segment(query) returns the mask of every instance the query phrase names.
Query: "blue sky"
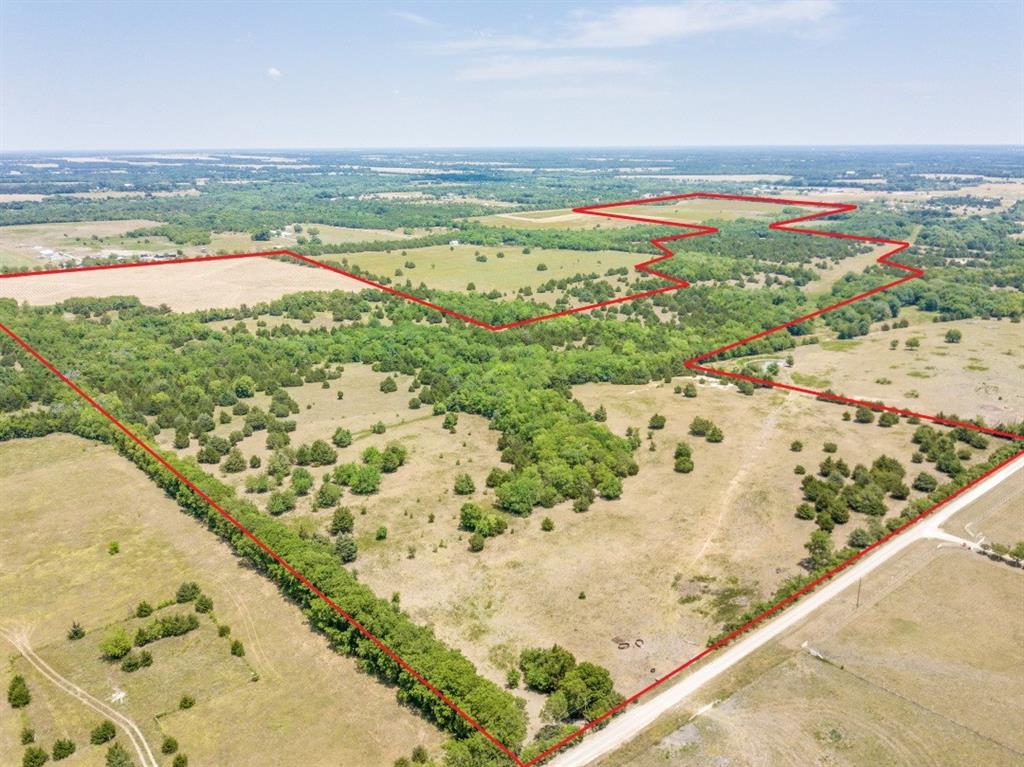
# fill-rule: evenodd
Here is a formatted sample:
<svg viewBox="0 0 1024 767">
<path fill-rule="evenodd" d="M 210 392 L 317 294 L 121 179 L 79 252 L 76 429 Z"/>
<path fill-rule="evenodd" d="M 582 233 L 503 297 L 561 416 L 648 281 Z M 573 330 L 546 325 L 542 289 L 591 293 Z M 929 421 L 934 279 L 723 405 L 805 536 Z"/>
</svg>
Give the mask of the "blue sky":
<svg viewBox="0 0 1024 767">
<path fill-rule="evenodd" d="M 1024 2 L 845 2 L 841 0 L 623 3 L 235 3 L 187 2 L 53 3 L 3 0 L 0 14 L 0 149 L 280 148 L 1005 143 L 1024 143 Z"/>
</svg>

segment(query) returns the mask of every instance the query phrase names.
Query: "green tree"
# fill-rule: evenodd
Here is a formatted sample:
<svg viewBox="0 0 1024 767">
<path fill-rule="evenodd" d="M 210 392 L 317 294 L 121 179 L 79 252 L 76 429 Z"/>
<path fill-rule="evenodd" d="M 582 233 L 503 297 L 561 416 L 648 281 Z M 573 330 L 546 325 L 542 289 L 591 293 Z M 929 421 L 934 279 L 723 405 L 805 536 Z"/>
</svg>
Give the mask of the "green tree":
<svg viewBox="0 0 1024 767">
<path fill-rule="evenodd" d="M 72 755 L 76 749 L 74 742 L 68 739 L 57 739 L 52 746 L 52 757 L 54 761 L 60 761 Z"/>
<path fill-rule="evenodd" d="M 520 655 L 519 664 L 520 669 L 523 673 L 526 686 L 530 689 L 538 692 L 547 693 L 553 692 L 560 684 L 565 676 L 576 664 L 575 658 L 569 651 L 555 644 L 551 649 L 529 648 L 523 650 Z"/>
<path fill-rule="evenodd" d="M 350 563 L 356 560 L 358 550 L 356 542 L 352 536 L 348 534 L 340 534 L 335 542 L 335 550 L 342 563 Z"/>
<path fill-rule="evenodd" d="M 810 565 L 812 570 L 818 570 L 826 567 L 831 564 L 834 554 L 834 547 L 832 539 L 828 532 L 821 530 L 816 530 L 812 532 L 809 540 L 805 546 L 809 554 Z"/>
<path fill-rule="evenodd" d="M 22 767 L 40 767 L 48 761 L 49 757 L 46 751 L 36 746 L 29 746 L 24 752 L 22 760 Z"/>
<path fill-rule="evenodd" d="M 12 708 L 22 708 L 28 705 L 31 701 L 31 694 L 24 677 L 17 675 L 11 678 L 8 688 L 7 696 L 8 701 Z"/>
<path fill-rule="evenodd" d="M 108 631 L 100 643 L 99 648 L 104 658 L 111 660 L 118 660 L 124 657 L 132 649 L 132 641 L 127 632 L 123 626 L 117 626 Z"/>
<path fill-rule="evenodd" d="M 945 338 L 946 343 L 954 344 L 955 343 L 960 343 L 962 339 L 962 334 L 960 330 L 955 329 L 951 329 L 946 332 Z"/>
<path fill-rule="evenodd" d="M 237 447 L 233 447 L 229 452 L 222 465 L 223 470 L 228 473 L 237 473 L 245 470 L 246 466 L 246 462 L 242 453 Z"/>
<path fill-rule="evenodd" d="M 106 767 L 134 767 L 134 762 L 127 751 L 117 742 L 110 746 L 107 752 L 105 761 Z"/>
<path fill-rule="evenodd" d="M 456 476 L 454 484 L 454 492 L 458 495 L 472 495 L 475 491 L 475 484 L 470 476 L 465 473 L 461 473 Z"/>
<path fill-rule="evenodd" d="M 116 735 L 116 729 L 114 724 L 109 720 L 103 720 L 100 724 L 93 728 L 90 734 L 90 743 L 94 745 L 100 745 L 113 739 Z"/>
<path fill-rule="evenodd" d="M 255 383 L 252 378 L 246 375 L 242 375 L 235 379 L 233 383 L 233 389 L 236 396 L 240 398 L 252 398 L 255 394 Z"/>
<path fill-rule="evenodd" d="M 335 535 L 342 534 L 348 535 L 352 533 L 354 528 L 354 517 L 350 508 L 345 506 L 339 506 L 334 512 L 329 527 L 330 533 Z"/>
</svg>

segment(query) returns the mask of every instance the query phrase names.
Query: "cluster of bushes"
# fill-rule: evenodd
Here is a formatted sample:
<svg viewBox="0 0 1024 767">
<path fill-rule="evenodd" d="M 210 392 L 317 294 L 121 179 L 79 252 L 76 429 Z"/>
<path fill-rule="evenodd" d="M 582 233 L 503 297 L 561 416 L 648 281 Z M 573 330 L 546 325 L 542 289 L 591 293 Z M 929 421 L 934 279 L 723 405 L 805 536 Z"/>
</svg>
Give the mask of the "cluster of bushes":
<svg viewBox="0 0 1024 767">
<path fill-rule="evenodd" d="M 135 647 L 141 647 L 164 638 L 183 635 L 199 627 L 199 621 L 195 613 L 187 614 L 174 614 L 160 617 L 145 626 L 138 628 L 134 638 Z"/>
<path fill-rule="evenodd" d="M 477 552 L 483 549 L 485 538 L 499 535 L 507 529 L 507 521 L 499 514 L 483 508 L 474 503 L 464 503 L 460 510 L 459 525 L 460 529 L 472 533 L 469 544 L 471 550 Z"/>
<path fill-rule="evenodd" d="M 689 433 L 694 436 L 703 437 L 710 443 L 718 443 L 723 441 L 724 435 L 721 429 L 709 419 L 697 416 L 692 420 L 689 429 Z"/>
<path fill-rule="evenodd" d="M 690 473 L 694 467 L 691 448 L 687 442 L 679 442 L 676 447 L 674 453 L 674 471 L 681 473 Z"/>
<path fill-rule="evenodd" d="M 620 703 L 623 697 L 615 689 L 608 670 L 589 662 L 577 663 L 573 654 L 555 644 L 551 649 L 532 648 L 523 650 L 519 659 L 519 665 L 525 685 L 529 689 L 549 695 L 542 712 L 543 719 L 550 723 L 595 719 Z"/>
</svg>

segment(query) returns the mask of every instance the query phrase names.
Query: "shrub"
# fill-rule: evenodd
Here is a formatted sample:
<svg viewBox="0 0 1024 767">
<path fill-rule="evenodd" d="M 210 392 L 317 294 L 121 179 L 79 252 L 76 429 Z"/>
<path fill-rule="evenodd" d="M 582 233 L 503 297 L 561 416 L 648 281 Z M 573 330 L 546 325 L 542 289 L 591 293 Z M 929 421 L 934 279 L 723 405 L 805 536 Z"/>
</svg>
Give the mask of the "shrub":
<svg viewBox="0 0 1024 767">
<path fill-rule="evenodd" d="M 340 427 L 334 432 L 332 439 L 333 444 L 339 448 L 342 448 L 350 446 L 352 442 L 352 433 L 347 429 Z"/>
<path fill-rule="evenodd" d="M 357 545 L 353 537 L 347 534 L 340 534 L 335 543 L 335 550 L 340 560 L 344 563 L 350 563 L 356 559 L 358 550 Z"/>
<path fill-rule="evenodd" d="M 454 484 L 454 492 L 458 495 L 472 495 L 475 491 L 475 484 L 470 476 L 465 473 L 461 473 L 456 476 Z"/>
<path fill-rule="evenodd" d="M 665 416 L 659 414 L 655 414 L 651 416 L 648 424 L 648 428 L 654 430 L 659 430 L 665 428 L 666 420 Z"/>
<path fill-rule="evenodd" d="M 552 532 L 555 528 L 555 524 L 553 520 L 549 517 L 545 517 L 542 521 L 541 526 L 542 531 L 547 532 Z"/>
<path fill-rule="evenodd" d="M 397 385 L 395 381 L 392 377 L 388 376 L 381 382 L 379 387 L 381 392 L 386 393 L 391 393 L 397 391 Z"/>
<path fill-rule="evenodd" d="M 74 742 L 68 739 L 57 739 L 54 743 L 52 749 L 52 757 L 54 761 L 62 760 L 72 755 L 76 749 Z"/>
<path fill-rule="evenodd" d="M 201 590 L 198 584 L 194 582 L 184 582 L 178 588 L 175 599 L 177 603 L 182 604 L 192 601 L 201 594 Z"/>
<path fill-rule="evenodd" d="M 194 706 L 196 702 L 195 698 L 192 695 L 186 694 L 180 698 L 179 703 L 179 709 L 184 710 L 189 709 Z"/>
<path fill-rule="evenodd" d="M 177 740 L 170 736 L 165 736 L 162 742 L 161 748 L 161 752 L 168 755 L 173 754 L 178 750 L 179 745 Z"/>
<path fill-rule="evenodd" d="M 24 752 L 22 760 L 22 767 L 40 767 L 48 761 L 49 757 L 46 751 L 36 746 L 29 746 Z"/>
<path fill-rule="evenodd" d="M 10 680 L 7 696 L 8 701 L 12 708 L 22 708 L 28 705 L 31 701 L 31 694 L 24 677 L 17 675 Z"/>
<path fill-rule="evenodd" d="M 380 541 L 386 540 L 388 533 L 387 527 L 381 526 L 376 530 L 375 535 L 375 540 Z"/>
<path fill-rule="evenodd" d="M 475 553 L 483 550 L 485 543 L 485 539 L 483 535 L 479 533 L 474 533 L 469 539 L 468 546 L 469 544 L 469 550 Z"/>
<path fill-rule="evenodd" d="M 553 692 L 560 684 L 563 678 L 576 664 L 574 656 L 568 651 L 555 644 L 551 649 L 532 648 L 524 649 L 520 655 L 519 666 L 523 673 L 526 687 L 537 692 L 548 693 Z"/>
<path fill-rule="evenodd" d="M 119 626 L 110 630 L 100 642 L 99 647 L 103 657 L 109 660 L 118 660 L 124 657 L 132 649 L 132 641 L 124 627 Z"/>
<path fill-rule="evenodd" d="M 801 441 L 793 441 L 790 446 L 790 450 L 793 452 L 801 452 L 803 445 Z"/>
<path fill-rule="evenodd" d="M 20 737 L 20 741 L 21 745 L 26 745 L 30 744 L 34 742 L 35 738 L 34 730 L 27 726 L 22 729 Z"/>
<path fill-rule="evenodd" d="M 134 763 L 126 749 L 118 743 L 114 743 L 108 750 L 106 756 L 106 767 L 134 767 Z"/>
<path fill-rule="evenodd" d="M 175 757 L 172 763 L 172 767 L 188 767 L 188 757 L 184 754 L 179 753 Z"/>
<path fill-rule="evenodd" d="M 152 614 L 153 610 L 152 606 L 146 601 L 142 601 L 137 606 L 135 612 L 135 617 L 142 618 L 148 617 Z"/>
<path fill-rule="evenodd" d="M 67 633 L 67 639 L 73 641 L 80 639 L 85 636 L 85 631 L 81 624 L 76 621 L 71 626 Z"/>
<path fill-rule="evenodd" d="M 244 646 L 242 642 L 236 639 L 231 642 L 230 649 L 231 655 L 238 657 L 243 657 L 245 654 Z"/>
<path fill-rule="evenodd" d="M 109 720 L 104 720 L 91 731 L 90 736 L 90 743 L 94 745 L 100 745 L 109 741 L 115 737 L 116 733 L 115 725 Z"/>
<path fill-rule="evenodd" d="M 195 601 L 195 611 L 198 613 L 208 613 L 212 611 L 213 607 L 213 602 L 211 598 L 205 594 L 201 594 Z"/>
<path fill-rule="evenodd" d="M 330 533 L 335 535 L 340 534 L 352 534 L 354 527 L 354 517 L 349 507 L 345 506 L 341 506 L 335 509 L 329 528 Z"/>
</svg>

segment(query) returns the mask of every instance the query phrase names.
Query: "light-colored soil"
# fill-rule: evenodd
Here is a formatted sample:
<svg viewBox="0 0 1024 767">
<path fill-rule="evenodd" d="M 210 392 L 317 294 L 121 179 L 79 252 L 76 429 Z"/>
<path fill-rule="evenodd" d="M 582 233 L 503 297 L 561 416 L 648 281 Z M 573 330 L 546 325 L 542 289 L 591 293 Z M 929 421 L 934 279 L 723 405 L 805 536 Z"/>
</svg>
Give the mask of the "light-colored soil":
<svg viewBox="0 0 1024 767">
<path fill-rule="evenodd" d="M 381 594 L 400 592 L 403 607 L 418 621 L 433 623 L 439 635 L 462 649 L 494 680 L 503 681 L 501 652 L 559 643 L 583 658 L 608 666 L 621 690 L 632 691 L 698 652 L 718 625 L 697 611 L 711 609 L 711 595 L 685 605 L 679 599 L 699 591 L 693 576 L 713 577 L 712 590 L 732 584 L 743 590 L 735 605 L 740 613 L 755 599 L 767 596 L 784 578 L 797 573 L 812 526 L 792 516 L 802 496 L 793 468 L 798 462 L 816 471 L 825 439 L 836 442 L 848 464 L 869 463 L 884 452 L 909 465 L 911 425 L 885 429 L 842 422 L 841 411 L 802 397 L 761 391 L 751 398 L 715 384 L 702 386 L 696 400 L 674 394 L 671 385 L 644 386 L 585 385 L 573 392 L 590 410 L 604 403 L 610 428 L 621 435 L 629 425 L 643 427 L 655 411 L 669 418 L 665 430 L 655 433 L 655 451 L 645 443 L 637 453 L 640 474 L 627 480 L 621 501 L 598 501 L 586 514 L 575 514 L 567 503 L 524 519 L 510 518 L 510 531 L 488 541 L 482 554 L 467 552 L 467 535 L 457 530 L 457 511 L 464 499 L 450 494 L 455 473 L 466 469 L 476 481 L 477 493 L 468 499 L 487 504 L 493 498 L 481 481 L 498 461 L 494 433 L 460 425 L 455 440 L 466 441 L 459 464 L 438 417 L 388 431 L 392 439 L 409 433 L 422 444 L 411 452 L 410 464 L 384 480 L 382 496 L 350 502 L 368 507 L 366 518 L 357 515 L 357 530 L 369 532 L 382 525 L 390 529 L 386 542 L 369 542 L 355 563 L 361 578 Z M 685 433 L 695 415 L 711 417 L 724 429 L 726 441 L 715 446 Z M 673 472 L 672 452 L 680 439 L 692 444 L 696 468 L 689 476 Z M 851 530 L 865 521 L 855 517 L 834 534 L 841 545 Z M 619 640 L 643 640 L 643 648 L 618 649 Z M 803 453 L 791 453 L 788 447 L 795 438 L 806 441 Z M 554 533 L 539 530 L 545 515 L 556 521 Z M 410 545 L 417 547 L 414 559 L 406 556 Z M 436 518 L 432 525 L 423 521 L 432 512 Z"/>
<path fill-rule="evenodd" d="M 186 516 L 134 467 L 108 448 L 75 438 L 58 436 L 0 444 L 0 513 L 4 530 L 15 532 L 0 539 L 0 594 L 0 624 L 29 634 L 38 653 L 59 672 L 101 699 L 109 699 L 114 684 L 129 694 L 122 710 L 137 721 L 151 743 L 159 744 L 164 733 L 176 737 L 193 764 L 389 765 L 419 742 L 434 750 L 442 739 L 441 734 L 395 702 L 393 691 L 359 672 L 354 661 L 331 652 L 325 640 L 308 629 L 299 610 L 282 599 L 272 583 L 239 564 L 230 551 L 202 526 Z M 193 579 L 213 598 L 215 615 L 246 647 L 245 659 L 233 658 L 207 618 L 192 634 L 151 644 L 154 666 L 128 675 L 96 658 L 94 643 L 108 624 L 124 621 L 137 601 L 171 598 L 180 582 Z M 71 736 L 78 745 L 75 764 L 102 764 L 88 744 L 88 732 L 100 718 L 46 683 L 19 662 L 0 671 L 5 688 L 10 673 L 24 673 L 33 691 L 33 702 L 19 714 L 0 718 L 0 764 L 21 763 L 18 736 L 25 723 L 35 728 L 38 740 L 48 747 L 55 737 Z M 89 633 L 74 645 L 63 638 L 72 620 L 79 620 Z M 187 692 L 197 697 L 194 709 L 176 711 L 177 698 Z M 119 541 L 120 554 L 107 554 L 108 542 Z M 169 712 L 154 720 L 152 712 Z"/>
<path fill-rule="evenodd" d="M 718 767 L 765 767 L 775 764 L 914 767 L 924 764 L 947 767 L 969 764 L 1019 765 L 1024 727 L 1024 654 L 1020 640 L 1024 627 L 1020 611 L 1006 608 L 1024 599 L 1024 579 L 1018 571 L 956 548 L 937 549 L 933 541 L 922 541 L 907 550 L 777 641 L 759 651 L 621 750 L 601 762 L 602 767 Z"/>
<path fill-rule="evenodd" d="M 996 490 L 957 514 L 944 525 L 945 529 L 952 534 L 971 540 L 981 535 L 985 542 L 1002 544 L 1012 546 L 1024 540 L 1024 475 L 1018 473 L 1004 483 Z"/>
<path fill-rule="evenodd" d="M 39 254 L 42 249 L 78 255 L 97 255 L 102 243 L 111 238 L 122 238 L 124 234 L 135 229 L 157 226 L 160 222 L 135 218 L 134 220 L 75 222 L 64 223 L 8 226 L 0 227 L 0 266 L 32 267 L 49 265 L 50 261 Z M 174 246 L 168 243 L 167 249 L 173 251 Z"/>
<path fill-rule="evenodd" d="M 250 305 L 304 290 L 362 290 L 366 285 L 330 271 L 264 258 L 241 259 L 192 263 L 158 263 L 150 266 L 0 279 L 0 296 L 35 305 L 51 305 L 74 297 L 137 296 L 142 303 L 153 306 L 166 304 L 175 311 L 191 311 L 199 309 Z"/>
<path fill-rule="evenodd" d="M 874 401 L 919 412 L 955 414 L 965 418 L 983 417 L 990 426 L 1024 420 L 1024 390 L 1020 385 L 1024 363 L 1024 325 L 1006 320 L 971 319 L 944 323 L 931 322 L 931 314 L 907 310 L 900 314 L 912 322 L 909 328 L 882 331 L 877 323 L 868 335 L 856 339 L 805 346 L 793 350 L 794 368 L 783 370 L 783 379 L 799 383 L 808 376 L 820 385 L 847 396 Z M 963 334 L 961 343 L 950 344 L 944 341 L 946 331 L 957 328 Z M 919 350 L 906 349 L 905 342 L 912 337 L 920 339 Z M 889 349 L 893 339 L 899 343 L 896 350 Z"/>
</svg>

